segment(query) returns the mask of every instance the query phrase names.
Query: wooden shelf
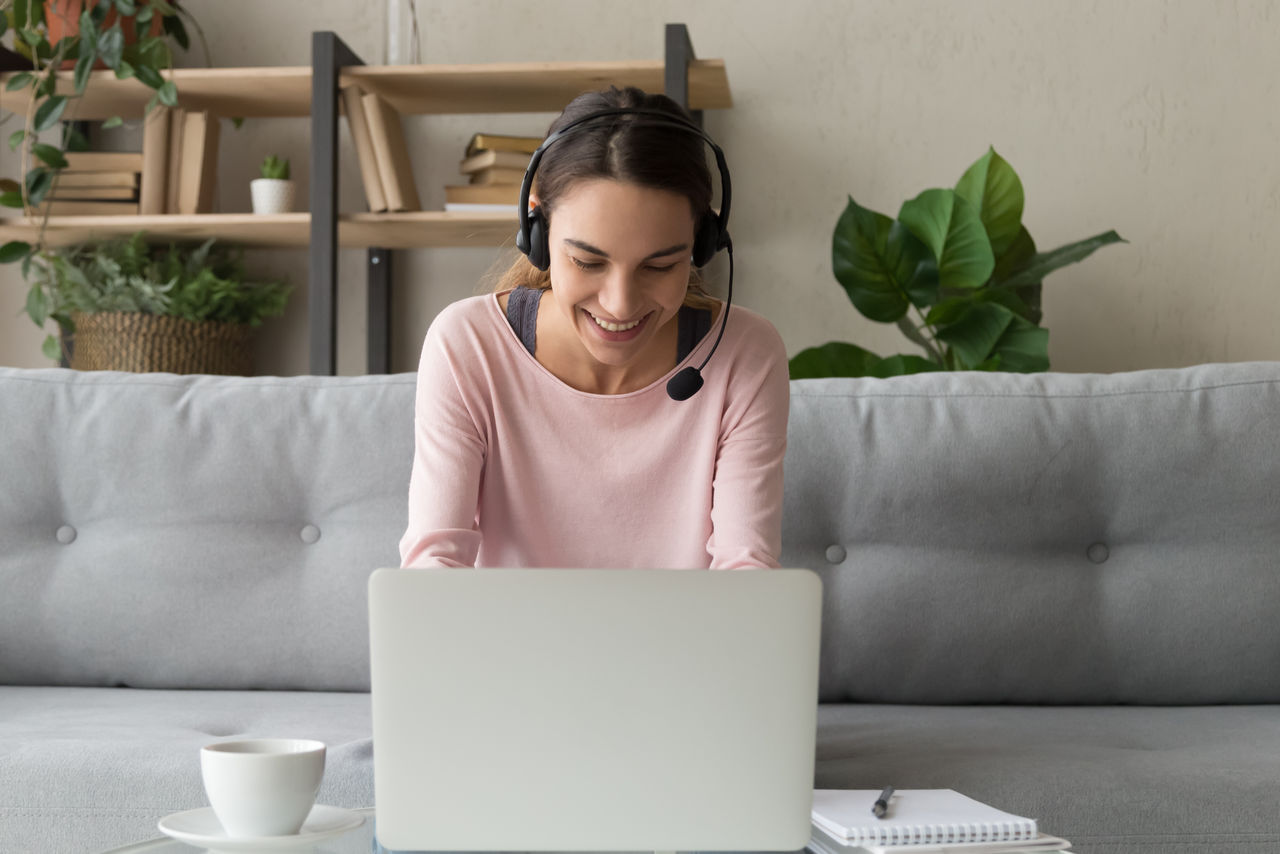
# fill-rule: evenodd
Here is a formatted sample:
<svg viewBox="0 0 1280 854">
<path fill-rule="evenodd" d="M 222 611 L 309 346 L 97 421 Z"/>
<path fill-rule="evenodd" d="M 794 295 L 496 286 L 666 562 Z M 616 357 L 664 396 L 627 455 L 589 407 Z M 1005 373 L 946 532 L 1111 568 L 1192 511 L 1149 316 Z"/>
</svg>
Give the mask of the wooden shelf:
<svg viewBox="0 0 1280 854">
<path fill-rule="evenodd" d="M 516 112 L 557 112 L 576 95 L 608 86 L 636 86 L 647 91 L 663 91 L 663 61 L 624 61 L 620 62 L 564 62 L 449 65 L 354 66 L 341 70 L 340 86 L 353 84 L 382 96 L 403 114 L 474 114 Z M 208 111 L 219 117 L 304 117 L 310 114 L 312 71 L 311 67 L 270 67 L 258 68 L 177 69 L 167 74 L 177 86 L 181 108 Z M 140 118 L 153 91 L 135 79 L 118 80 L 112 71 L 92 71 L 85 95 L 68 106 L 65 119 L 100 120 L 116 116 Z M 688 68 L 689 109 L 719 109 L 733 106 L 723 59 L 692 60 Z M 3 87 L 12 73 L 0 75 L 0 109 L 23 114 L 29 107 L 30 89 L 10 92 Z M 69 95 L 73 90 L 71 72 L 61 72 L 58 91 Z"/>
<path fill-rule="evenodd" d="M 217 239 L 246 246 L 308 247 L 310 240 L 310 214 L 305 212 L 274 215 L 257 215 L 249 213 L 180 215 L 50 217 L 45 237 L 45 245 L 58 247 L 129 235 L 143 229 L 152 241 Z M 436 211 L 396 213 L 362 213 L 341 215 L 338 222 L 339 245 L 346 248 L 375 247 L 397 249 L 452 247 L 492 247 L 513 244 L 518 222 L 514 215 L 499 213 L 465 214 Z M 23 218 L 0 218 L 0 244 L 13 240 L 32 241 L 38 235 L 41 223 Z"/>
</svg>

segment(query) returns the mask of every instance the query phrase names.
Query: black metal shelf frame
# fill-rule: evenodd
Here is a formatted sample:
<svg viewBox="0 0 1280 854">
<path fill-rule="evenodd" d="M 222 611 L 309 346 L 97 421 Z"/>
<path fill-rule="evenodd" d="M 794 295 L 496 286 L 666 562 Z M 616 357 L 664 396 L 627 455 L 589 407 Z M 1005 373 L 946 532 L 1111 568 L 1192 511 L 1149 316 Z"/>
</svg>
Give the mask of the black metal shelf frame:
<svg viewBox="0 0 1280 854">
<path fill-rule="evenodd" d="M 310 193 L 310 233 L 308 287 L 309 337 L 309 370 L 312 375 L 335 375 L 337 370 L 338 244 L 338 164 L 339 76 L 342 68 L 365 64 L 334 32 L 324 31 L 312 34 L 312 79 Z M 375 246 L 367 250 L 367 374 L 390 372 L 391 352 L 391 324 L 392 250 Z M 689 104 L 688 69 L 695 56 L 686 24 L 676 23 L 665 26 L 664 73 L 664 93 L 687 109 Z M 702 125 L 702 110 L 692 112 L 697 123 Z"/>
</svg>

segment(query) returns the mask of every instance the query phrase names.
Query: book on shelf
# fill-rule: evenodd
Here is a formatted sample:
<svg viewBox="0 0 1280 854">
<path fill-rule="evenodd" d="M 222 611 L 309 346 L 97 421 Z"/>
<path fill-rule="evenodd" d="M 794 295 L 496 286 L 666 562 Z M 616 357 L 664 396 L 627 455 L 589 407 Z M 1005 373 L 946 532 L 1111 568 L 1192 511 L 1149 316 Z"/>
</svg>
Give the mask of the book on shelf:
<svg viewBox="0 0 1280 854">
<path fill-rule="evenodd" d="M 444 211 L 462 214 L 483 213 L 500 213 L 509 215 L 513 217 L 518 214 L 518 204 L 493 204 L 471 203 L 453 203 L 445 201 Z"/>
<path fill-rule="evenodd" d="M 141 173 L 143 165 L 143 156 L 141 152 L 65 152 L 64 156 L 67 162 L 64 172 L 118 172 Z"/>
<path fill-rule="evenodd" d="M 491 167 L 470 173 L 470 183 L 474 185 L 513 184 L 519 187 L 523 182 L 525 173 L 524 169 L 512 169 L 500 167 Z"/>
<path fill-rule="evenodd" d="M 520 185 L 512 184 L 502 184 L 480 185 L 472 184 L 468 185 L 446 185 L 445 190 L 445 197 L 446 203 L 462 203 L 508 205 L 514 207 L 518 205 L 520 190 Z"/>
<path fill-rule="evenodd" d="M 169 109 L 168 155 L 166 167 L 164 213 L 178 213 L 179 189 L 181 179 L 182 143 L 186 111 L 178 108 Z"/>
<path fill-rule="evenodd" d="M 59 172 L 57 187 L 62 188 L 126 188 L 133 189 L 138 186 L 139 174 L 131 172 L 119 172 L 77 171 L 64 169 Z"/>
<path fill-rule="evenodd" d="M 471 157 L 482 151 L 509 152 L 523 152 L 526 156 L 526 164 L 529 156 L 536 151 L 543 141 L 542 137 L 523 136 L 485 133 L 474 133 L 466 147 L 466 156 Z"/>
<path fill-rule="evenodd" d="M 123 187 L 99 186 L 69 186 L 59 180 L 44 197 L 51 200 L 94 200 L 139 201 L 138 190 L 135 186 Z"/>
<path fill-rule="evenodd" d="M 216 185 L 217 161 L 220 130 L 219 119 L 206 111 L 188 111 L 184 115 L 178 174 L 177 210 L 169 213 L 190 214 L 212 213 Z"/>
<path fill-rule="evenodd" d="M 342 102 L 353 142 L 367 204 L 370 212 L 382 212 L 387 210 L 387 202 L 384 192 L 362 97 L 362 92 L 357 86 L 347 86 L 342 89 Z"/>
<path fill-rule="evenodd" d="M 459 165 L 459 171 L 465 174 L 473 174 L 483 170 L 496 168 L 518 170 L 521 174 L 521 180 L 531 158 L 529 154 L 524 152 L 484 150 L 463 159 Z"/>
<path fill-rule="evenodd" d="M 166 201 L 169 164 L 169 137 L 172 121 L 169 107 L 156 106 L 146 116 L 144 122 L 139 204 L 142 215 L 167 213 Z"/>
<path fill-rule="evenodd" d="M 881 793 L 876 790 L 820 790 L 814 790 L 812 817 L 815 843 L 811 846 L 821 854 L 853 854 L 857 852 L 943 852 L 962 846 L 960 850 L 983 854 L 999 852 L 1061 850 L 1063 841 L 1052 837 L 1041 837 L 1035 820 L 1006 812 L 949 789 L 898 790 L 891 796 L 887 815 L 881 819 L 873 816 L 872 807 Z"/>
<path fill-rule="evenodd" d="M 52 199 L 43 202 L 36 209 L 37 216 L 43 216 L 46 212 L 51 216 L 89 216 L 136 215 L 140 212 L 138 202 L 89 201 Z"/>
<path fill-rule="evenodd" d="M 367 93 L 361 97 L 370 132 L 383 192 L 389 211 L 417 211 L 421 207 L 399 113 L 391 105 L 374 93 Z"/>
</svg>

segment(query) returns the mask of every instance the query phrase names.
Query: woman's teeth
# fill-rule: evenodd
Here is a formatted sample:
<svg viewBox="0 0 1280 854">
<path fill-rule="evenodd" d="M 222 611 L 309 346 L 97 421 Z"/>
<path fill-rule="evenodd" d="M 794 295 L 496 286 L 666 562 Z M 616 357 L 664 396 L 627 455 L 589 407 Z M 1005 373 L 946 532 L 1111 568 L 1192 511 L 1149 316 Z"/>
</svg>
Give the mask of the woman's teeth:
<svg viewBox="0 0 1280 854">
<path fill-rule="evenodd" d="M 638 320 L 625 324 L 618 324 L 603 320 L 588 312 L 596 324 L 608 331 L 615 332 L 625 331 L 633 328 L 639 324 L 642 320 Z"/>
</svg>

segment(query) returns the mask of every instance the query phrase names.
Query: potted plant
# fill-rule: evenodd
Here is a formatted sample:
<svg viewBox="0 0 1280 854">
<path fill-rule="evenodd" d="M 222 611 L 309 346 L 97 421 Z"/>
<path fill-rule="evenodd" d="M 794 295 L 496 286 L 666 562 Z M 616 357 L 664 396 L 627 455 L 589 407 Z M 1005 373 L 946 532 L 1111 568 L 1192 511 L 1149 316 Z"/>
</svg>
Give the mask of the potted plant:
<svg viewBox="0 0 1280 854">
<path fill-rule="evenodd" d="M 87 148 L 87 141 L 74 127 L 76 100 L 84 93 L 94 68 L 110 69 L 118 79 L 136 78 L 155 92 L 145 107 L 148 112 L 157 104 L 177 106 L 177 88 L 163 73 L 173 67 L 171 41 L 186 50 L 190 43 L 182 17 L 191 17 L 172 0 L 35 0 L 0 0 L 6 14 L 0 16 L 0 37 L 11 27 L 15 50 L 31 62 L 31 69 L 7 76 L 5 92 L 32 90 L 23 128 L 8 135 L 10 150 L 21 149 L 21 178 L 0 180 L 0 206 L 21 209 L 30 217 L 54 185 L 59 171 L 67 166 L 65 152 Z M 25 267 L 39 260 L 43 249 L 43 229 L 35 242 L 13 241 L 0 246 L 0 262 L 23 260 Z M 59 82 L 59 71 L 66 66 L 73 68 L 70 93 Z M 40 136 L 54 129 L 64 122 L 56 145 Z M 120 125 L 121 117 L 108 118 L 103 127 Z"/>
<path fill-rule="evenodd" d="M 295 184 L 290 178 L 290 161 L 271 155 L 265 158 L 260 168 L 261 177 L 250 181 L 252 205 L 254 214 L 273 214 L 290 212 L 293 208 L 295 193 Z"/>
<path fill-rule="evenodd" d="M 884 358 L 848 342 L 833 342 L 803 350 L 789 361 L 792 379 L 832 376 L 890 376 L 936 370 L 992 370 L 1028 372 L 1049 370 L 1048 331 L 1041 327 L 1041 280 L 1056 269 L 1082 260 L 1103 246 L 1124 240 L 1113 230 L 1048 252 L 1039 252 L 1022 221 L 1024 194 L 1021 181 L 1011 166 L 992 148 L 966 171 L 954 189 L 929 189 L 902 205 L 896 220 L 862 207 L 850 197 L 833 233 L 832 254 L 835 277 L 859 312 L 873 321 L 897 324 L 905 336 L 924 351 L 924 355 L 902 354 Z"/>
<path fill-rule="evenodd" d="M 245 279 L 241 252 L 208 240 L 197 246 L 173 244 L 159 248 L 149 245 L 140 231 L 128 238 L 49 251 L 48 264 L 36 266 L 25 312 L 41 328 L 49 318 L 57 322 L 62 339 L 50 334 L 44 344 L 44 354 L 54 360 L 66 355 L 72 368 L 83 370 L 115 370 L 187 373 L 250 374 L 252 366 L 249 346 L 252 328 L 283 312 L 290 288 L 280 281 L 253 282 Z"/>
</svg>

